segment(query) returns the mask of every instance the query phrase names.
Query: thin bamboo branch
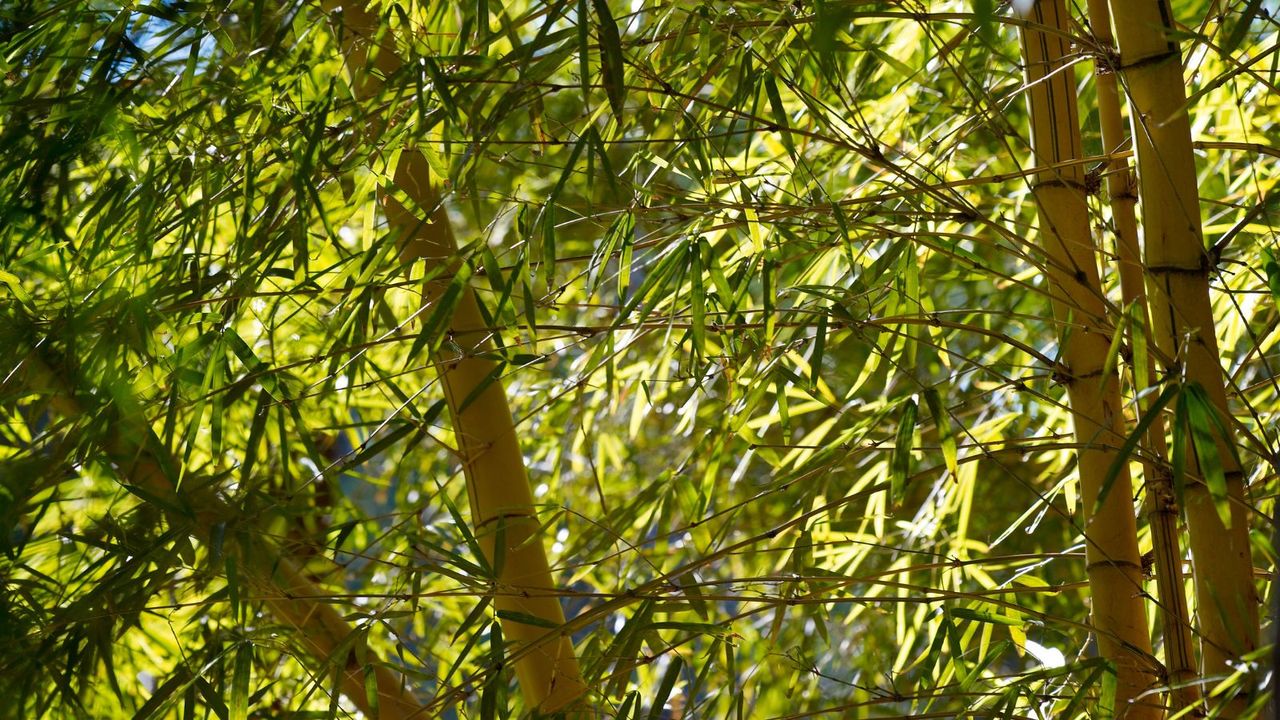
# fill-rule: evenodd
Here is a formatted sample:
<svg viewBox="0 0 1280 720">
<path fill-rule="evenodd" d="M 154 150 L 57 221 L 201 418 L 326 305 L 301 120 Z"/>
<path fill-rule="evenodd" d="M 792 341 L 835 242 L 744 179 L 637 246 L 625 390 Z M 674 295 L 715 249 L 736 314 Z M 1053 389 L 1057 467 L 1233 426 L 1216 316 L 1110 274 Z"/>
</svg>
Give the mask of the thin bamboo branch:
<svg viewBox="0 0 1280 720">
<path fill-rule="evenodd" d="M 1085 198 L 1085 175 L 1079 164 L 1037 174 L 1033 188 L 1040 219 L 1041 246 L 1047 257 L 1048 283 L 1055 317 L 1061 322 L 1060 343 L 1075 435 L 1084 446 L 1078 454 L 1088 575 L 1093 599 L 1092 618 L 1101 654 L 1117 664 L 1117 713 L 1131 720 L 1160 718 L 1163 710 L 1144 694 L 1156 684 L 1142 594 L 1142 578 L 1129 472 L 1124 465 L 1102 504 L 1098 503 L 1105 478 L 1119 451 L 1114 440 L 1124 434 L 1118 380 L 1104 365 L 1109 349 L 1106 308 Z M 1033 151 L 1037 164 L 1055 164 L 1083 156 L 1073 72 L 1066 68 L 1069 44 L 1062 35 L 1070 24 L 1063 0 L 1041 0 L 1029 11 L 1034 22 L 1021 31 L 1030 109 Z M 1040 31 L 1041 26 L 1058 32 Z"/>
</svg>

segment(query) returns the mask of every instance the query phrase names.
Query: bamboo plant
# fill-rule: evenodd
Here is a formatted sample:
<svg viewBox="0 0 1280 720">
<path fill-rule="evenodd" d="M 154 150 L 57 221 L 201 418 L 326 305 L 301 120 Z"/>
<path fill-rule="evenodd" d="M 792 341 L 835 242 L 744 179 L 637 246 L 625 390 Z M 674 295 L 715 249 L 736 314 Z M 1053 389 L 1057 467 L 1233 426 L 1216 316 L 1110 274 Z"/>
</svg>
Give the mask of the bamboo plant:
<svg viewBox="0 0 1280 720">
<path fill-rule="evenodd" d="M 1129 472 L 1122 466 L 1106 499 L 1100 498 L 1108 473 L 1116 459 L 1123 432 L 1119 387 L 1113 371 L 1106 366 L 1111 329 L 1106 324 L 1107 304 L 1101 288 L 1096 248 L 1091 236 L 1083 167 L 1070 163 L 1083 157 L 1074 76 L 1067 61 L 1069 21 L 1063 0 L 1041 0 L 1031 8 L 1031 21 L 1021 32 L 1030 114 L 1032 148 L 1036 165 L 1050 167 L 1033 176 L 1033 190 L 1039 213 L 1040 245 L 1045 257 L 1050 294 L 1061 347 L 1060 378 L 1067 387 L 1076 438 L 1079 443 L 1078 466 L 1084 512 L 1083 524 L 1089 582 L 1092 593 L 1092 623 L 1096 630 L 1101 654 L 1115 663 L 1118 675 L 1117 707 L 1127 708 L 1124 718 L 1158 718 L 1161 710 L 1147 693 L 1155 678 L 1142 594 L 1142 579 Z"/>
<path fill-rule="evenodd" d="M 1160 441 L 1188 442 L 1185 424 L 1158 430 L 1203 395 L 1196 383 L 1156 374 L 1178 357 L 1144 343 L 1134 233 L 1126 231 L 1119 275 L 1104 231 L 1088 246 L 1079 167 L 1118 179 L 1116 116 L 1107 112 L 1106 147 L 1085 127 L 1081 156 L 1068 111 L 1061 149 L 1044 140 L 1043 98 L 1069 98 L 1071 73 L 1091 105 L 1094 43 L 1080 26 L 1010 16 L 1006 3 L 626 3 L 621 0 L 331 3 L 26 1 L 0 4 L 0 632 L 0 717 L 539 717 L 562 714 L 631 718 L 926 717 L 1129 717 L 1216 710 L 1215 675 L 1187 674 L 1188 644 L 1166 674 L 1150 653 L 1176 649 L 1158 607 L 1171 597 L 1179 551 L 1156 537 L 1158 578 L 1138 577 L 1131 549 L 1175 524 L 1169 504 L 1134 505 L 1141 462 L 1149 484 L 1186 459 L 1161 460 Z M 1276 458 L 1276 266 L 1268 205 L 1280 168 L 1253 145 L 1274 123 L 1274 91 L 1260 64 L 1275 28 L 1257 14 L 1237 24 L 1240 52 L 1211 31 L 1249 17 L 1239 2 L 1183 42 L 1198 49 L 1192 119 L 1204 157 L 1205 234 L 1236 226 L 1213 297 L 1242 451 Z M 1280 477 L 1261 463 L 1249 473 L 1254 544 L 1266 534 Z M 1071 56 L 1027 85 L 1017 27 L 1032 45 L 1068 36 Z M 1025 149 L 1028 90 L 1037 98 L 1036 157 Z M 1099 515 L 1098 476 L 1110 467 L 1125 467 Z M 1197 685 L 1206 700 L 1193 704 L 1168 686 Z M 1132 194 L 1113 182 L 1118 224 Z M 1230 682 L 1257 686 L 1262 674 L 1244 668 Z M 50 372 L 32 374 L 31 349 Z"/>
<path fill-rule="evenodd" d="M 337 675 L 339 691 L 367 717 L 382 720 L 403 720 L 427 717 L 423 709 L 406 685 L 406 678 L 389 667 L 367 645 L 364 632 L 342 618 L 328 601 L 333 594 L 318 586 L 255 527 L 228 533 L 225 528 L 243 525 L 239 512 L 222 501 L 212 489 L 189 477 L 181 487 L 173 480 L 181 461 L 166 451 L 144 416 L 120 408 L 134 406 L 129 398 L 116 398 L 104 407 L 85 409 L 80 398 L 113 395 L 101 389 L 82 389 L 66 381 L 77 376 L 74 368 L 50 364 L 38 349 L 29 349 L 20 368 L 20 377 L 30 392 L 46 397 L 50 408 L 68 420 L 83 421 L 92 416 L 109 428 L 97 450 L 116 467 L 121 481 L 135 488 L 154 505 L 167 511 L 169 523 L 184 529 L 204 544 L 233 553 L 244 581 L 270 610 L 275 619 L 291 630 L 301 646 L 317 663 L 318 676 Z M 239 543 L 214 540 L 214 536 L 239 538 Z"/>
<path fill-rule="evenodd" d="M 1149 391 L 1156 366 L 1153 352 L 1130 352 L 1131 383 L 1138 398 L 1136 415 L 1141 419 L 1154 411 L 1143 439 L 1145 453 L 1142 459 L 1146 515 L 1151 532 L 1153 558 L 1158 590 L 1158 606 L 1163 625 L 1165 664 L 1170 690 L 1171 711 L 1176 712 L 1194 704 L 1199 696 L 1195 658 L 1182 570 L 1183 556 L 1178 530 L 1179 513 L 1173 485 L 1163 419 L 1154 407 L 1158 397 Z M 1127 318 L 1131 351 L 1146 346 L 1151 330 L 1136 215 L 1137 179 L 1127 159 L 1113 155 L 1104 167 L 1107 196 L 1115 242 L 1115 256 Z M 1105 0 L 1089 0 L 1089 28 L 1098 47 L 1095 77 L 1099 121 L 1104 151 L 1118 154 L 1126 144 L 1117 76 L 1111 63 L 1114 46 L 1109 9 Z"/>
<path fill-rule="evenodd" d="M 514 667 L 529 707 L 552 713 L 578 701 L 585 691 L 570 638 L 564 632 L 546 627 L 564 626 L 565 620 L 540 534 L 540 526 L 520 448 L 520 440 L 499 378 L 503 365 L 492 357 L 493 346 L 473 290 L 466 284 L 450 287 L 461 266 L 459 251 L 426 158 L 414 148 L 405 148 L 394 170 L 393 185 L 383 189 L 382 200 L 389 227 L 398 234 L 403 262 L 422 261 L 429 279 L 424 284 L 422 298 L 423 318 L 443 303 L 454 303 L 448 333 L 450 340 L 432 355 L 449 407 L 468 489 L 474 529 L 497 576 L 494 603 L 502 619 L 503 632 L 521 648 Z M 338 31 L 357 95 L 366 100 L 378 96 L 384 79 L 403 66 L 393 44 L 375 16 L 355 3 L 341 7 Z"/>
<path fill-rule="evenodd" d="M 1202 671 L 1206 677 L 1222 677 L 1258 645 L 1258 599 L 1253 580 L 1243 469 L 1236 449 L 1209 291 L 1213 263 L 1204 242 L 1181 56 L 1169 2 L 1161 0 L 1110 3 L 1119 49 L 1119 69 L 1128 97 L 1137 162 L 1139 195 L 1143 211 L 1144 264 L 1151 303 L 1155 344 L 1169 361 L 1163 369 L 1167 382 L 1199 385 L 1211 405 L 1203 411 L 1218 414 L 1211 443 L 1185 442 L 1185 465 L 1193 475 L 1184 492 L 1197 601 L 1196 612 L 1202 644 Z M 1187 427 L 1174 427 L 1174 434 L 1191 432 Z"/>
</svg>

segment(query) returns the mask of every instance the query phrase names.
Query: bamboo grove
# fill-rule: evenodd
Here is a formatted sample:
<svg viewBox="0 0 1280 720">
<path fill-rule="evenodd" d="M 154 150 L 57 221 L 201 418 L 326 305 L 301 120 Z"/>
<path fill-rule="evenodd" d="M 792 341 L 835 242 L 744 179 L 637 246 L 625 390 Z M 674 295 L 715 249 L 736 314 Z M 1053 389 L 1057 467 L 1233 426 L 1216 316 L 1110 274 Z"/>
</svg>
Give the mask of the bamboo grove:
<svg viewBox="0 0 1280 720">
<path fill-rule="evenodd" d="M 0 120 L 0 718 L 799 718 L 803 717 L 1246 718 L 1272 713 L 1280 394 L 1280 266 L 1275 195 L 1280 172 L 1280 25 L 1267 3 L 1151 0 L 610 2 L 606 0 L 96 2 L 27 0 L 0 5 L 3 86 Z"/>
</svg>

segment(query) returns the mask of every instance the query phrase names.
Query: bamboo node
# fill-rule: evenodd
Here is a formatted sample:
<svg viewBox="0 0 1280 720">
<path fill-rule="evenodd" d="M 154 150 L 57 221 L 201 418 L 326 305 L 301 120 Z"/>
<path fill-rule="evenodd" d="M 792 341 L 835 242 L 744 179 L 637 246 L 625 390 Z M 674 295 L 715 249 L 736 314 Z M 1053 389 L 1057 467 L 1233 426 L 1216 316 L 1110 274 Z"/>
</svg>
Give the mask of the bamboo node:
<svg viewBox="0 0 1280 720">
<path fill-rule="evenodd" d="M 1116 65 L 1116 69 L 1122 72 L 1126 72 L 1147 66 L 1159 64 L 1171 60 L 1176 60 L 1181 61 L 1181 56 L 1177 44 L 1170 42 L 1165 51 L 1139 58 L 1129 62 L 1124 61 L 1122 54 L 1119 61 Z"/>
</svg>

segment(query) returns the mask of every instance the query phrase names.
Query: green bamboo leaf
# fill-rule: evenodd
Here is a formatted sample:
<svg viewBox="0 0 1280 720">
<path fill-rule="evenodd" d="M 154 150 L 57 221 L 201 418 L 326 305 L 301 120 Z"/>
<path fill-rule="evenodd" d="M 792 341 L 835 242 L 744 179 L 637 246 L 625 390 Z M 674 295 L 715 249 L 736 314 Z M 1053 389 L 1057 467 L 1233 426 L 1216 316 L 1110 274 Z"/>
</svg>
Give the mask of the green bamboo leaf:
<svg viewBox="0 0 1280 720">
<path fill-rule="evenodd" d="M 985 43 L 990 44 L 994 43 L 996 26 L 995 19 L 995 5 L 994 0 L 974 0 L 974 15 L 978 25 L 979 35 Z"/>
<path fill-rule="evenodd" d="M 465 411 L 488 390 L 498 384 L 506 367 L 504 363 L 498 362 L 493 364 L 489 371 L 482 380 L 474 385 L 459 404 L 455 412 L 460 415 Z"/>
<path fill-rule="evenodd" d="M 1102 370 L 1103 383 L 1110 383 L 1115 381 L 1116 369 L 1124 339 L 1128 334 L 1131 327 L 1130 322 L 1130 317 L 1127 313 L 1123 313 L 1119 325 L 1112 334 L 1111 340 Z"/>
<path fill-rule="evenodd" d="M 475 565 L 470 567 L 479 570 L 486 579 L 496 579 L 496 574 L 489 562 L 479 542 L 470 528 L 470 524 L 464 519 L 453 502 L 445 495 L 441 495 L 441 499 L 450 515 L 457 529 L 462 535 L 465 543 L 471 552 Z"/>
<path fill-rule="evenodd" d="M 968 663 L 964 661 L 965 656 L 962 635 L 953 618 L 953 609 L 948 609 L 941 615 L 942 632 L 951 655 L 951 662 L 957 669 L 957 675 L 965 675 L 968 671 Z"/>
<path fill-rule="evenodd" d="M 624 60 L 618 27 L 609 9 L 607 0 L 593 0 L 597 23 L 597 29 L 600 42 L 602 78 L 608 98 L 614 114 L 620 118 L 624 115 L 626 91 L 624 77 Z"/>
<path fill-rule="evenodd" d="M 32 298 L 24 289 L 18 276 L 4 270 L 0 270 L 0 282 L 7 286 L 16 298 L 24 305 L 30 307 L 34 304 Z"/>
<path fill-rule="evenodd" d="M 267 421 L 270 415 L 270 395 L 264 387 L 259 393 L 258 399 L 253 412 L 248 439 L 245 446 L 245 450 L 240 469 L 240 481 L 242 485 L 248 483 L 257 460 L 257 456 L 265 431 Z"/>
<path fill-rule="evenodd" d="M 954 617 L 984 623 L 1019 627 L 1025 625 L 1022 620 L 995 613 L 985 611 L 975 610 L 967 608 L 958 607 L 948 610 Z"/>
<path fill-rule="evenodd" d="M 230 720 L 246 720 L 248 715 L 249 697 L 249 684 L 254 652 L 252 643 L 246 642 L 240 644 L 235 657 L 233 676 L 229 701 L 229 714 Z"/>
<path fill-rule="evenodd" d="M 461 637 L 474 628 L 478 628 L 484 618 L 492 600 L 491 596 L 486 595 L 481 597 L 479 601 L 472 609 L 464 619 L 452 636 L 453 643 L 456 643 Z"/>
<path fill-rule="evenodd" d="M 1187 400 L 1187 417 L 1200 472 L 1206 484 L 1218 515 L 1226 529 L 1231 528 L 1231 507 L 1223 461 L 1214 438 L 1213 429 L 1215 412 L 1211 402 L 1199 384 L 1192 383 L 1185 386 L 1183 392 Z"/>
<path fill-rule="evenodd" d="M 1116 480 L 1129 461 L 1139 444 L 1146 436 L 1151 426 L 1171 400 L 1179 396 L 1180 386 L 1171 384 L 1166 386 L 1159 396 L 1144 413 L 1134 429 L 1127 437 L 1110 465 L 1091 509 L 1092 514 L 1096 515 L 1100 511 Z"/>
<path fill-rule="evenodd" d="M 1149 376 L 1149 371 L 1151 364 L 1149 353 L 1148 329 L 1146 319 L 1146 306 L 1140 300 L 1136 300 L 1125 309 L 1131 331 L 1130 336 L 1133 349 L 1131 368 L 1133 372 L 1136 390 L 1141 393 L 1151 387 L 1152 380 Z"/>
<path fill-rule="evenodd" d="M 909 399 L 903 407 L 895 437 L 895 444 L 891 461 L 890 496 L 893 506 L 899 505 L 905 497 L 905 486 L 913 464 L 912 455 L 918 408 L 915 399 Z"/>
<path fill-rule="evenodd" d="M 1219 47 L 1222 57 L 1230 59 L 1248 34 L 1251 24 L 1259 15 L 1263 7 L 1262 0 L 1248 0 L 1243 10 L 1237 15 L 1228 15 L 1234 18 Z"/>
<path fill-rule="evenodd" d="M 627 232 L 620 237 L 621 250 L 619 256 L 618 269 L 617 293 L 619 298 L 627 298 L 632 270 L 632 262 L 634 239 L 632 228 L 634 227 L 634 220 L 632 220 Z"/>
<path fill-rule="evenodd" d="M 814 348 L 810 360 L 810 386 L 816 388 L 821 375 L 822 367 L 824 360 L 828 327 L 828 313 L 820 310 L 814 341 Z"/>
<path fill-rule="evenodd" d="M 402 420 L 391 420 L 381 431 L 370 437 L 358 448 L 357 452 L 347 458 L 343 458 L 340 464 L 331 471 L 331 475 L 339 475 L 353 468 L 358 468 L 381 454 L 387 449 L 416 429 L 419 424 Z"/>
<path fill-rule="evenodd" d="M 950 417 L 943 403 L 939 392 L 936 387 L 927 387 L 923 393 L 938 432 L 940 443 L 946 466 L 953 479 L 958 478 L 958 452 L 956 438 L 950 423 Z"/>
<path fill-rule="evenodd" d="M 595 295 L 603 278 L 606 267 L 611 259 L 620 248 L 629 245 L 634 228 L 634 216 L 629 212 L 623 212 L 618 215 L 610 225 L 603 238 L 593 253 L 590 263 L 587 286 L 589 295 Z M 626 290 L 622 290 L 619 295 L 624 295 Z"/>
<path fill-rule="evenodd" d="M 447 338 L 445 331 L 452 319 L 455 311 L 464 294 L 470 291 L 469 284 L 471 270 L 468 264 L 462 263 L 444 291 L 435 302 L 430 315 L 424 323 L 421 331 L 415 339 L 406 357 L 410 362 L 420 358 L 424 349 L 433 356 Z"/>
<path fill-rule="evenodd" d="M 496 614 L 498 618 L 533 626 L 551 629 L 557 629 L 561 626 L 558 623 L 550 621 L 528 613 L 516 611 L 499 609 Z"/>
<path fill-rule="evenodd" d="M 1171 455 L 1172 477 L 1177 503 L 1180 507 L 1185 507 L 1184 493 L 1186 478 L 1186 463 L 1189 445 L 1188 438 L 1189 433 L 1188 414 L 1189 394 L 1179 391 L 1175 405 L 1174 420 L 1172 426 L 1172 444 Z"/>
<path fill-rule="evenodd" d="M 766 73 L 761 76 L 761 82 L 764 86 L 772 114 L 783 144 L 788 153 L 795 159 L 795 149 L 789 128 L 790 123 L 775 80 L 772 73 Z"/>
<path fill-rule="evenodd" d="M 639 711 L 641 705 L 639 691 L 630 691 L 626 696 L 623 701 L 619 706 L 618 711 L 615 717 L 619 720 L 634 720 L 635 716 Z"/>
<path fill-rule="evenodd" d="M 650 624 L 654 609 L 653 600 L 644 599 L 614 638 L 603 657 L 613 661 L 614 673 L 607 687 L 609 694 L 615 696 L 620 695 L 626 687 L 628 674 L 632 660 L 638 651 L 643 638 L 642 629 Z"/>
<path fill-rule="evenodd" d="M 578 0 L 577 14 L 579 76 L 579 82 L 583 95 L 583 101 L 585 105 L 590 105 L 590 92 L 591 86 L 589 57 L 590 53 L 589 42 L 590 38 L 588 17 L 590 17 L 587 0 Z"/>
<path fill-rule="evenodd" d="M 702 254 L 698 239 L 694 238 L 688 242 L 689 277 L 691 281 L 690 310 L 692 322 L 693 354 L 696 363 L 705 357 L 706 347 L 706 296 L 702 263 Z"/>
<path fill-rule="evenodd" d="M 647 716 L 648 720 L 659 720 L 663 715 L 663 711 L 683 668 L 683 658 L 677 654 L 673 654 L 662 679 Z"/>
<path fill-rule="evenodd" d="M 1280 262 L 1277 261 L 1277 256 L 1274 250 L 1268 248 L 1263 250 L 1263 268 L 1267 281 L 1268 287 L 1275 302 L 1280 303 Z"/>
<path fill-rule="evenodd" d="M 380 702 L 376 670 L 372 664 L 365 663 L 362 668 L 365 696 L 371 715 L 375 717 L 380 717 L 379 707 Z"/>
<path fill-rule="evenodd" d="M 177 692 L 191 687 L 192 678 L 189 670 L 183 666 L 178 666 L 169 678 L 156 689 L 139 709 L 135 716 L 139 720 L 147 720 L 160 714 L 168 705 Z"/>
<path fill-rule="evenodd" d="M 541 259 L 541 266 L 546 287 L 548 292 L 553 292 L 555 288 L 555 281 L 557 257 L 556 220 L 556 205 L 552 202 L 548 202 L 544 207 L 541 219 L 542 234 Z"/>
<path fill-rule="evenodd" d="M 1098 699 L 1096 705 L 1096 716 L 1102 720 L 1110 720 L 1116 717 L 1116 709 L 1118 685 L 1118 675 L 1113 669 L 1100 674 Z"/>
</svg>

